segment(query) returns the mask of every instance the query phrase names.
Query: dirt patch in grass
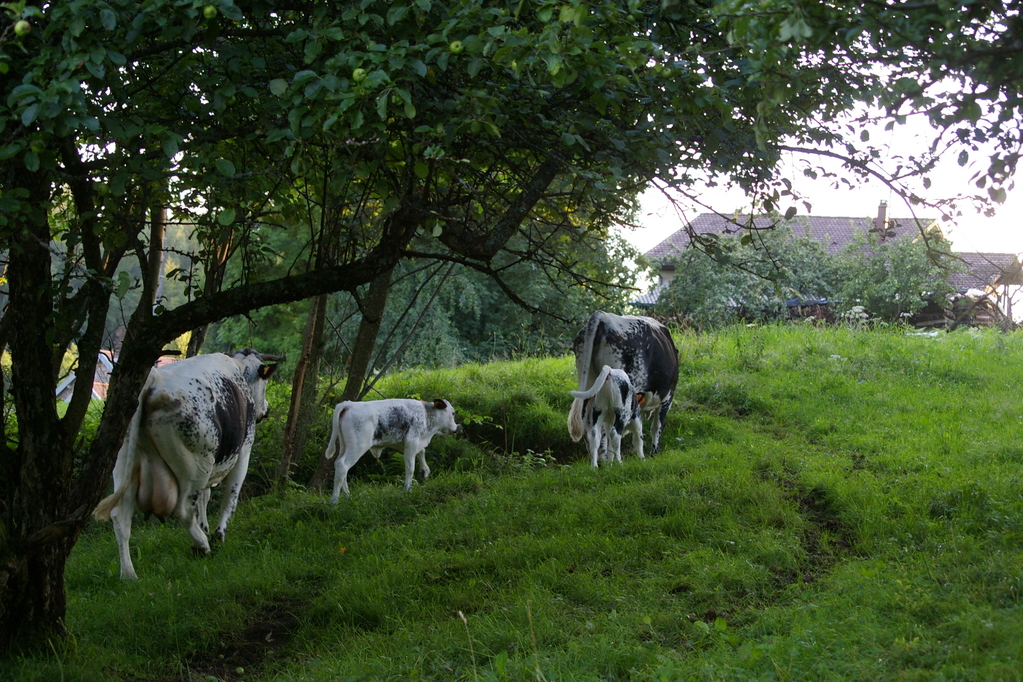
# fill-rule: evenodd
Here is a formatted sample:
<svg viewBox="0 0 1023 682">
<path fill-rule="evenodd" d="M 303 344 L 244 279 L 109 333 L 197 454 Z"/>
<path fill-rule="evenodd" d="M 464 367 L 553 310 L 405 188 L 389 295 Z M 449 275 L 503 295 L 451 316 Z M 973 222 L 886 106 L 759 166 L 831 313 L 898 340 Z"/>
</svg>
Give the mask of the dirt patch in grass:
<svg viewBox="0 0 1023 682">
<path fill-rule="evenodd" d="M 268 663 L 278 657 L 301 624 L 296 612 L 301 608 L 301 604 L 291 601 L 282 601 L 265 606 L 254 614 L 242 631 L 216 649 L 197 653 L 188 660 L 188 672 L 179 678 L 182 682 L 198 679 L 218 679 L 224 682 L 245 679 L 254 679 Z"/>
<path fill-rule="evenodd" d="M 786 498 L 797 505 L 801 516 L 807 522 L 800 537 L 800 543 L 807 556 L 796 573 L 784 577 L 787 583 L 800 579 L 805 583 L 811 583 L 829 572 L 855 544 L 856 538 L 853 527 L 842 518 L 841 509 L 827 489 L 821 486 L 808 486 L 796 480 L 794 472 L 787 470 L 779 474 L 768 467 L 759 471 L 761 479 L 772 481 L 781 488 Z"/>
<path fill-rule="evenodd" d="M 813 582 L 820 576 L 828 572 L 853 546 L 855 538 L 852 528 L 840 517 L 840 513 L 826 489 L 815 486 L 807 489 L 799 488 L 791 496 L 799 505 L 801 515 L 809 522 L 801 538 L 801 543 L 807 555 L 802 577 L 804 582 Z"/>
</svg>

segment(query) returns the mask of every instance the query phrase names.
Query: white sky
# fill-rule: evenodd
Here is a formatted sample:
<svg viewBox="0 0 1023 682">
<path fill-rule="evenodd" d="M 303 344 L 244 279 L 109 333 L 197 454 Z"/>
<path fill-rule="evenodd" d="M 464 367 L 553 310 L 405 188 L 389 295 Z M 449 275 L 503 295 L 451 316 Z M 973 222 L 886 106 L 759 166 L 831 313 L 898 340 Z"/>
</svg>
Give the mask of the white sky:
<svg viewBox="0 0 1023 682">
<path fill-rule="evenodd" d="M 905 218 L 912 215 L 907 204 L 878 181 L 835 190 L 828 179 L 813 180 L 803 176 L 803 164 L 793 158 L 787 165 L 786 173 L 794 189 L 812 203 L 811 215 L 828 216 L 875 217 L 880 200 L 888 201 L 888 217 Z M 965 204 L 961 206 L 963 214 L 955 223 L 942 226 L 956 251 L 1023 253 L 1023 189 L 1010 189 L 1005 203 L 998 207 L 995 216 L 987 217 Z M 686 219 L 690 220 L 709 209 L 694 205 L 684 206 L 684 218 L 657 190 L 650 190 L 643 196 L 643 209 L 639 217 L 640 228 L 625 233 L 627 239 L 641 251 L 645 252 L 682 227 Z M 984 193 L 972 185 L 971 178 L 980 166 L 970 163 L 960 168 L 954 151 L 931 176 L 932 186 L 925 191 L 921 185 L 914 187 L 916 194 L 931 200 L 962 194 Z M 700 201 L 720 212 L 730 213 L 738 209 L 748 213 L 749 202 L 740 190 L 717 187 L 698 190 Z M 908 125 L 887 133 L 890 153 L 911 153 L 927 143 L 914 134 Z M 939 211 L 920 206 L 914 210 L 919 217 L 939 217 Z M 984 161 L 982 153 L 971 153 L 971 160 Z M 801 202 L 795 202 L 800 215 L 807 212 Z M 783 203 L 778 207 L 783 213 L 789 204 Z M 815 158 L 814 165 L 822 165 Z"/>
</svg>

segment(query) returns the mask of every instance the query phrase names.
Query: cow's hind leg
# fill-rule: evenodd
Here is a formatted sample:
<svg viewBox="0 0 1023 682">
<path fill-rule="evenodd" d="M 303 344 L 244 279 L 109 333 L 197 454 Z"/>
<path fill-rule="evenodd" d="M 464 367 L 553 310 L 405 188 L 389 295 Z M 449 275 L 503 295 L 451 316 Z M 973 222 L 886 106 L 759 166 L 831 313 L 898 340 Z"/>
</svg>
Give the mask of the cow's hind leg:
<svg viewBox="0 0 1023 682">
<path fill-rule="evenodd" d="M 224 542 L 226 531 L 229 521 L 236 509 L 240 496 L 240 491 L 246 477 L 249 463 L 250 452 L 248 446 L 241 454 L 238 461 L 222 483 L 223 488 L 218 525 L 213 536 L 220 542 Z M 201 520 L 206 522 L 205 503 L 201 509 L 202 515 Z M 211 490 L 207 487 L 204 491 L 206 501 L 208 501 Z"/>
<path fill-rule="evenodd" d="M 660 406 L 660 409 L 654 413 L 654 417 L 651 424 L 651 429 L 653 444 L 653 452 L 656 453 L 660 451 L 660 439 L 666 421 L 667 415 L 672 403 L 673 395 L 670 393 Z"/>
<path fill-rule="evenodd" d="M 135 508 L 135 497 L 137 493 L 137 483 L 131 482 L 118 504 L 110 511 L 110 517 L 113 525 L 118 548 L 120 563 L 120 579 L 133 581 L 138 579 L 131 560 L 129 543 L 132 523 L 132 518 Z"/>
<path fill-rule="evenodd" d="M 644 452 L 644 447 L 642 431 L 642 420 L 638 418 L 632 422 L 631 428 L 634 448 L 637 454 L 640 459 L 645 459 Z"/>
<path fill-rule="evenodd" d="M 365 452 L 365 450 L 357 449 L 358 446 L 348 445 L 343 453 L 339 456 L 335 462 L 335 474 L 332 495 L 330 499 L 330 504 L 336 504 L 339 500 L 342 490 L 346 496 L 350 495 L 347 479 L 347 473 L 357 462 Z"/>
<path fill-rule="evenodd" d="M 609 449 L 609 459 L 613 462 L 622 463 L 621 452 L 621 444 L 622 436 L 616 425 L 610 429 L 608 433 Z"/>
<path fill-rule="evenodd" d="M 588 439 L 590 454 L 591 465 L 595 470 L 598 466 L 598 455 L 601 451 L 601 447 L 604 441 L 602 430 L 599 425 L 595 425 L 591 428 Z"/>
<path fill-rule="evenodd" d="M 201 556 L 210 554 L 211 550 L 207 534 L 203 529 L 200 520 L 200 516 L 205 517 L 205 506 L 200 510 L 200 503 L 205 504 L 202 500 L 205 492 L 208 501 L 208 492 L 200 489 L 190 493 L 188 497 L 189 503 L 185 508 L 185 512 L 179 516 L 181 524 L 187 531 L 192 539 L 192 550 L 194 555 Z"/>
<path fill-rule="evenodd" d="M 211 488 L 208 487 L 201 490 L 198 495 L 196 504 L 197 514 L 197 519 L 200 528 L 204 534 L 209 535 L 208 510 L 208 505 L 211 494 Z"/>
</svg>

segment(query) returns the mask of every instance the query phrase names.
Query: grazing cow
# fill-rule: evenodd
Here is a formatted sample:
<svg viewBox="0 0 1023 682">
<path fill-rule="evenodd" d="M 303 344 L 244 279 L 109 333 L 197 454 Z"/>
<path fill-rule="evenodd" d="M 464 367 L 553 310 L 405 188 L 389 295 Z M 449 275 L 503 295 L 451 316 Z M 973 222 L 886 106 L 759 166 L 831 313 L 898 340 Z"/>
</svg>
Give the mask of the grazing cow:
<svg viewBox="0 0 1023 682">
<path fill-rule="evenodd" d="M 207 507 L 212 487 L 226 481 L 216 537 L 223 540 L 229 520 L 236 507 L 247 469 L 256 425 L 270 410 L 265 397 L 266 383 L 277 367 L 263 362 L 282 359 L 247 349 L 233 355 L 217 354 L 197 356 L 151 370 L 113 469 L 114 492 L 98 504 L 93 516 L 99 521 L 112 520 L 118 545 L 122 579 L 137 580 L 128 548 L 134 510 L 162 518 L 176 516 L 192 537 L 194 553 L 209 554 Z"/>
<path fill-rule="evenodd" d="M 363 402 L 341 402 L 334 408 L 332 432 L 324 456 L 329 459 L 340 453 L 335 464 L 335 476 L 331 503 L 337 504 L 341 490 L 350 495 L 346 474 L 368 450 L 378 459 L 385 446 L 403 450 L 405 469 L 405 491 L 411 488 L 417 458 L 425 480 L 431 473 L 425 459 L 425 449 L 435 434 L 452 434 L 457 431 L 454 410 L 450 403 L 440 399 L 430 402 L 411 399 L 386 399 Z"/>
<path fill-rule="evenodd" d="M 640 394 L 635 393 L 628 376 L 624 371 L 605 365 L 588 391 L 570 391 L 571 396 L 584 402 L 583 417 L 592 466 L 598 468 L 598 451 L 603 442 L 602 460 L 621 462 L 621 439 L 626 432 L 632 432 L 635 449 L 640 459 L 644 459 L 642 433 L 642 420 L 640 414 Z M 575 442 L 580 439 L 573 436 Z"/>
<path fill-rule="evenodd" d="M 678 353 L 667 327 L 650 317 L 620 316 L 596 310 L 575 337 L 573 342 L 578 380 L 578 391 L 588 391 L 604 365 L 624 370 L 630 379 L 634 390 L 644 396 L 641 407 L 644 418 L 652 418 L 651 425 L 653 452 L 658 452 L 661 433 L 671 404 L 678 379 Z M 582 419 L 583 401 L 577 397 L 573 402 L 568 419 L 569 433 L 576 442 L 581 438 L 584 428 Z"/>
</svg>

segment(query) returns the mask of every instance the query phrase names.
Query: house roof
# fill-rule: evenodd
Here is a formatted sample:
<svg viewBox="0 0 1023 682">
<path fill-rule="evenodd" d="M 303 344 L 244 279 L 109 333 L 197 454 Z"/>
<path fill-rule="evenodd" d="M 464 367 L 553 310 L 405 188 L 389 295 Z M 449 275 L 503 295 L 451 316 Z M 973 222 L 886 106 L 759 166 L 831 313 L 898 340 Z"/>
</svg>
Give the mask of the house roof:
<svg viewBox="0 0 1023 682">
<path fill-rule="evenodd" d="M 650 291 L 640 295 L 631 301 L 632 304 L 641 307 L 649 307 L 653 306 L 657 303 L 662 292 L 667 286 L 662 282 L 654 286 Z"/>
<path fill-rule="evenodd" d="M 757 229 L 766 229 L 776 224 L 789 226 L 795 235 L 809 237 L 822 244 L 830 254 L 837 254 L 859 235 L 863 235 L 873 228 L 877 219 L 868 217 L 837 217 L 804 215 L 795 217 L 787 221 L 766 216 L 756 216 L 752 218 L 752 226 Z M 689 229 L 681 228 L 645 254 L 653 263 L 673 257 L 690 245 L 692 232 L 698 235 L 713 234 L 727 236 L 743 234 L 750 223 L 750 216 L 741 214 L 730 216 L 714 213 L 702 213 L 691 222 Z M 936 229 L 937 223 L 931 219 L 897 218 L 887 219 L 889 229 L 895 233 L 895 239 L 919 235 L 921 229 Z"/>
<path fill-rule="evenodd" d="M 687 228 L 679 229 L 645 254 L 650 261 L 664 265 L 687 248 L 692 240 L 691 235 L 715 234 L 725 236 L 741 235 L 751 223 L 755 229 L 765 229 L 777 224 L 790 227 L 795 235 L 809 237 L 823 245 L 829 254 L 838 254 L 856 238 L 865 234 L 882 221 L 886 221 L 889 233 L 894 233 L 894 239 L 915 238 L 923 230 L 941 232 L 939 225 L 933 219 L 887 218 L 887 205 L 883 202 L 878 208 L 878 218 L 861 217 L 797 216 L 787 221 L 769 217 L 737 214 L 731 216 L 715 213 L 703 213 L 696 217 Z M 959 293 L 1002 285 L 1023 285 L 1023 267 L 1017 254 L 985 252 L 962 252 L 956 254 L 967 271 L 950 275 L 950 281 Z M 633 303 L 640 306 L 654 306 L 665 285 L 663 281 L 651 290 L 635 299 Z"/>
<path fill-rule="evenodd" d="M 966 272 L 955 273 L 950 276 L 950 282 L 961 293 L 965 293 L 971 289 L 984 291 L 987 287 L 1006 285 L 1023 285 L 1023 268 L 1016 254 L 981 252 L 965 252 L 955 254 L 966 268 Z"/>
</svg>

